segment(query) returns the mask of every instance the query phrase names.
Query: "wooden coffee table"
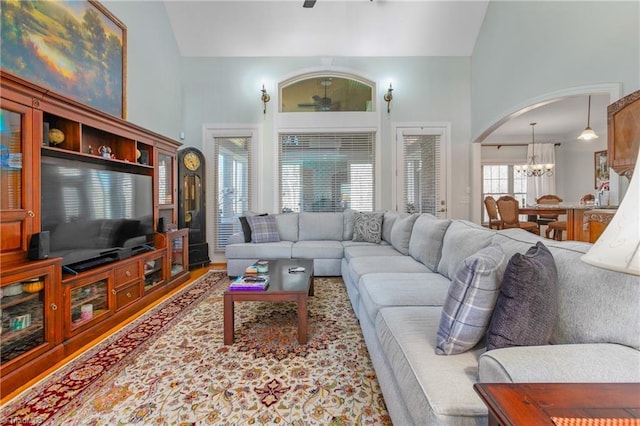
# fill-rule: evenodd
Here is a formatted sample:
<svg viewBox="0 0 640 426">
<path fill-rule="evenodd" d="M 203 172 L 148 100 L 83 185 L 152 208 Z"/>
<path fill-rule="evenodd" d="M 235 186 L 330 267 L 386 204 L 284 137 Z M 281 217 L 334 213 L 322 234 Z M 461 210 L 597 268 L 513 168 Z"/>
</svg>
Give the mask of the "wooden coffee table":
<svg viewBox="0 0 640 426">
<path fill-rule="evenodd" d="M 285 260 L 269 260 L 269 274 L 270 279 L 268 287 L 263 291 L 246 291 L 228 290 L 224 292 L 224 344 L 229 345 L 234 343 L 234 303 L 250 301 L 271 302 L 280 302 L 293 301 L 297 302 L 298 320 L 298 340 L 300 344 L 305 344 L 307 340 L 308 327 L 307 316 L 307 296 L 313 296 L 314 292 L 313 259 L 287 259 Z M 297 266 L 304 267 L 306 271 L 289 273 L 289 269 Z"/>
<path fill-rule="evenodd" d="M 640 419 L 640 383 L 479 383 L 474 385 L 474 389 L 479 395 L 489 410 L 488 416 L 489 426 L 526 425 L 556 425 L 552 418 L 569 421 L 569 419 Z M 569 423 L 578 425 L 583 423 Z"/>
</svg>

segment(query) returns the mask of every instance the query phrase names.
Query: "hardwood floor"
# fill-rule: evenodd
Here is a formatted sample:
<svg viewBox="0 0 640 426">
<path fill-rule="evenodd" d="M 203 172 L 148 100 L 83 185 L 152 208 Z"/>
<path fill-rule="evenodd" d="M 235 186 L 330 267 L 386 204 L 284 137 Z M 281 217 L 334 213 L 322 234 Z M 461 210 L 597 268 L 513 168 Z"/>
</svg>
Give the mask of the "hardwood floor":
<svg viewBox="0 0 640 426">
<path fill-rule="evenodd" d="M 176 288 L 174 290 L 139 312 L 135 315 L 120 323 L 111 329 L 69 356 L 62 360 L 40 375 L 4 397 L 0 401 L 0 405 L 9 401 L 37 382 L 65 364 L 69 362 L 95 345 L 134 320 L 158 304 L 162 302 L 183 288 L 202 276 L 210 270 L 222 270 L 226 269 L 226 264 L 212 264 L 208 266 L 192 269 L 190 272 L 190 279 Z"/>
</svg>

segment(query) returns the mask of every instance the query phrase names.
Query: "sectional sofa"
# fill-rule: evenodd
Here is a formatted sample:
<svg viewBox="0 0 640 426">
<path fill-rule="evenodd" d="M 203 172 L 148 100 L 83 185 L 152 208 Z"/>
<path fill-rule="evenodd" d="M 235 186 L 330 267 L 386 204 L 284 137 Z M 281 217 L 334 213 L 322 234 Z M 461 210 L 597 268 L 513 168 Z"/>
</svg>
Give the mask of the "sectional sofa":
<svg viewBox="0 0 640 426">
<path fill-rule="evenodd" d="M 233 235 L 226 249 L 229 275 L 237 275 L 259 258 L 313 258 L 315 275 L 341 275 L 362 330 L 392 420 L 396 425 L 487 424 L 487 409 L 472 389 L 475 382 L 640 382 L 640 279 L 635 276 L 600 269 L 582 262 L 579 258 L 592 246 L 587 243 L 547 240 L 518 229 L 494 231 L 466 221 L 439 219 L 427 214 L 381 213 L 380 242 L 352 241 L 358 213 L 347 211 L 343 213 L 289 213 L 275 216 L 280 241 L 263 243 L 246 242 L 243 234 Z M 521 276 L 519 291 L 530 291 L 528 296 L 511 298 L 516 301 L 537 298 L 529 307 L 538 316 L 523 325 L 532 331 L 521 333 L 515 339 L 536 335 L 542 324 L 548 324 L 548 332 L 542 343 L 496 346 L 497 327 L 504 324 L 504 317 L 496 314 L 509 303 L 505 282 L 519 279 L 512 274 L 522 264 L 535 265 L 540 253 L 547 253 L 547 264 L 539 269 L 553 271 L 554 287 L 538 287 L 538 269 Z M 450 332 L 457 327 L 463 335 L 471 329 L 476 339 L 463 339 Z M 510 320 L 517 322 L 527 316 L 522 306 Z M 445 353 L 461 343 L 469 347 Z M 472 320 L 479 314 L 481 324 Z"/>
</svg>

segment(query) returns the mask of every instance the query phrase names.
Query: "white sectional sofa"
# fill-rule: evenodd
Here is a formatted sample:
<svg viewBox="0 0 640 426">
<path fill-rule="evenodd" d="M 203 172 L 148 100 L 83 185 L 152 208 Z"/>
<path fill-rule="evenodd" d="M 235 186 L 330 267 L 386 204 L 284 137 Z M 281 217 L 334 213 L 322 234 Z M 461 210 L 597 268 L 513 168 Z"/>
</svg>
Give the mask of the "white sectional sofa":
<svg viewBox="0 0 640 426">
<path fill-rule="evenodd" d="M 241 274 L 247 266 L 259 258 L 299 257 L 314 258 L 315 275 L 342 275 L 354 311 L 359 320 L 391 418 L 396 425 L 487 424 L 487 410 L 473 390 L 473 383 L 480 382 L 640 382 L 640 279 L 636 276 L 598 269 L 582 262 L 580 258 L 592 245 L 585 243 L 547 240 L 518 229 L 494 231 L 466 221 L 437 219 L 427 214 L 409 216 L 392 212 L 384 212 L 382 240 L 379 244 L 351 241 L 354 211 L 342 213 L 308 213 L 276 215 L 281 242 L 263 244 L 245 243 L 242 235 L 233 236 L 227 249 L 229 275 Z M 437 337 L 452 281 L 470 257 L 489 246 L 499 247 L 507 263 L 515 253 L 525 253 L 541 240 L 553 256 L 557 273 L 557 313 L 553 313 L 549 344 L 503 348 L 487 350 L 487 339 L 483 339 L 467 351 L 453 355 L 436 355 Z M 495 274 L 503 273 L 504 269 L 497 268 Z"/>
</svg>

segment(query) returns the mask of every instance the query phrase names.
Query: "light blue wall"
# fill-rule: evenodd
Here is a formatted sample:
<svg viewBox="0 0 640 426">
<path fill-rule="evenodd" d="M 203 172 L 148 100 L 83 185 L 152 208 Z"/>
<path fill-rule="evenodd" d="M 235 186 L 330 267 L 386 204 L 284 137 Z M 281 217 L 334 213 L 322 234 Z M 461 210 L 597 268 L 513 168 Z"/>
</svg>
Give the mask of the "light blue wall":
<svg viewBox="0 0 640 426">
<path fill-rule="evenodd" d="M 555 1 L 492 1 L 489 5 L 472 58 L 472 135 L 474 139 L 498 120 L 515 111 L 517 106 L 525 104 L 527 100 L 568 88 L 605 83 L 622 83 L 623 96 L 640 88 L 640 1 L 610 1 L 565 2 Z"/>
<path fill-rule="evenodd" d="M 204 123 L 239 124 L 255 123 L 263 130 L 262 134 L 268 155 L 262 159 L 264 171 L 260 181 L 267 193 L 271 194 L 276 184 L 274 174 L 269 172 L 274 166 L 276 145 L 273 123 L 276 98 L 267 106 L 267 115 L 263 116 L 260 95 L 261 84 L 264 80 L 273 95 L 278 82 L 313 69 L 350 71 L 376 82 L 380 86 L 376 101 L 380 104 L 381 166 L 379 179 L 382 194 L 379 207 L 385 209 L 393 207 L 391 197 L 393 142 L 392 125 L 404 123 L 446 122 L 451 124 L 451 149 L 456 169 L 451 183 L 453 198 L 448 202 L 452 217 L 469 218 L 469 203 L 465 193 L 469 183 L 470 141 L 470 58 L 453 57 L 349 58 L 333 58 L 331 66 L 323 66 L 321 58 L 187 58 L 183 58 L 184 118 L 185 144 L 202 148 L 202 131 Z M 389 116 L 382 98 L 390 80 L 393 81 L 394 97 Z M 269 203 L 255 208 L 273 209 Z"/>
<path fill-rule="evenodd" d="M 180 54 L 163 3 L 158 1 L 103 1 L 104 6 L 127 27 L 127 81 L 126 88 L 127 110 L 126 117 L 128 121 L 171 138 L 178 140 L 182 126 L 182 111 L 183 111 L 180 68 Z"/>
</svg>

